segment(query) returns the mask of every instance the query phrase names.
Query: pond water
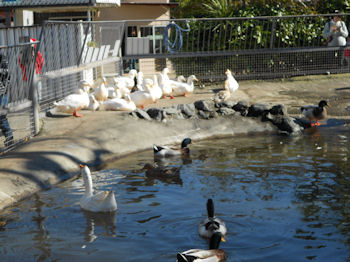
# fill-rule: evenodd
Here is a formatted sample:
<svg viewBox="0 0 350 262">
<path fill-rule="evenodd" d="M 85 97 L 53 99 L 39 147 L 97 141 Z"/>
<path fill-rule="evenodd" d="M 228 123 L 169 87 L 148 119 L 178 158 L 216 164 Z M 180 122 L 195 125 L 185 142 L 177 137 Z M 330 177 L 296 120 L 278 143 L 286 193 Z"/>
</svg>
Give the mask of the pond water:
<svg viewBox="0 0 350 262">
<path fill-rule="evenodd" d="M 191 146 L 190 158 L 169 160 L 167 165 L 182 166 L 180 175 L 168 178 L 159 177 L 149 178 L 141 169 L 145 162 L 153 162 L 153 154 L 151 150 L 106 163 L 97 171 L 93 172 L 94 186 L 98 189 L 113 189 L 117 194 L 118 210 L 114 215 L 88 213 L 81 210 L 78 203 L 83 193 L 82 177 L 67 181 L 48 191 L 39 193 L 0 214 L 0 218 L 7 221 L 7 225 L 0 228 L 0 261 L 120 261 L 124 262 L 139 261 L 176 261 L 176 252 L 194 248 L 207 248 L 207 242 L 198 236 L 197 226 L 206 215 L 206 200 L 213 197 L 217 216 L 225 220 L 228 230 L 227 241 L 220 246 L 226 251 L 229 261 L 345 261 L 350 259 L 350 171 L 350 131 L 344 127 L 331 128 L 319 128 L 314 132 L 293 138 L 278 136 L 257 135 L 197 142 Z"/>
</svg>

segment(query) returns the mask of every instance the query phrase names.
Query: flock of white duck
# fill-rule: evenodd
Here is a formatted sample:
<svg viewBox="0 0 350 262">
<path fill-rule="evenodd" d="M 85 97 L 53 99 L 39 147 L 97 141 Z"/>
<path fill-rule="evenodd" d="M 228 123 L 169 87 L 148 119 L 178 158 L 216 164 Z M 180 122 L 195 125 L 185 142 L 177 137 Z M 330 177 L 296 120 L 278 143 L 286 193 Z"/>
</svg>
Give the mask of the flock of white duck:
<svg viewBox="0 0 350 262">
<path fill-rule="evenodd" d="M 176 96 L 188 96 L 194 92 L 194 82 L 199 80 L 193 75 L 189 76 L 187 80 L 181 75 L 175 80 L 170 79 L 168 75 L 169 71 L 168 68 L 164 68 L 158 75 L 154 75 L 152 79 L 143 77 L 143 73 L 132 69 L 127 76 L 121 76 L 113 78 L 113 84 L 108 84 L 107 80 L 104 76 L 101 81 L 94 85 L 85 80 L 80 81 L 80 87 L 77 93 L 69 95 L 62 100 L 54 103 L 58 111 L 65 113 L 72 114 L 77 117 L 83 116 L 77 112 L 82 109 L 93 110 L 134 111 L 137 107 L 142 109 L 146 106 L 153 103 L 157 103 L 159 99 L 169 97 L 172 99 Z M 135 77 L 137 81 L 135 82 Z"/>
<path fill-rule="evenodd" d="M 177 254 L 177 262 L 202 261 L 225 261 L 226 255 L 222 249 L 219 249 L 220 242 L 225 241 L 225 237 L 227 230 L 224 221 L 216 217 L 214 211 L 214 204 L 212 199 L 208 199 L 207 204 L 207 217 L 198 224 L 198 234 L 202 237 L 209 240 L 209 249 L 191 249 Z M 80 165 L 82 175 L 85 187 L 85 190 L 84 194 L 80 200 L 80 205 L 82 209 L 93 212 L 113 212 L 117 210 L 117 202 L 113 191 L 94 191 L 91 173 L 87 165 Z M 186 138 L 182 141 L 181 148 L 172 148 L 165 146 L 154 145 L 153 149 L 155 157 L 165 157 L 188 154 L 190 152 L 187 146 L 192 143 L 191 138 Z M 178 172 L 178 168 L 173 171 L 167 167 L 160 167 L 154 168 L 154 166 L 150 164 L 146 164 L 147 170 L 153 169 L 152 173 L 159 173 L 155 175 L 162 175 L 165 171 L 169 176 L 169 172 Z"/>
</svg>

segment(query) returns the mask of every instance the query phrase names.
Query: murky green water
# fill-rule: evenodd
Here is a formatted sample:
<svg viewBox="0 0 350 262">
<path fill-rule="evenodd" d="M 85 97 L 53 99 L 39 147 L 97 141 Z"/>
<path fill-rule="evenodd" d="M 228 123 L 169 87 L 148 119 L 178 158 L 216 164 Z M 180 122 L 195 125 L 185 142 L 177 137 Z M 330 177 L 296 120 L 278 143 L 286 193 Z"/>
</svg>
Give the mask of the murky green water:
<svg viewBox="0 0 350 262">
<path fill-rule="evenodd" d="M 94 186 L 99 189 L 113 188 L 117 194 L 118 210 L 115 216 L 83 212 L 77 203 L 84 192 L 81 178 L 66 182 L 52 190 L 38 194 L 26 201 L 0 214 L 2 218 L 8 220 L 8 224 L 0 229 L 0 261 L 152 261 L 176 261 L 176 252 L 194 248 L 207 248 L 207 243 L 197 235 L 197 225 L 206 215 L 206 198 L 213 197 L 217 215 L 226 221 L 228 229 L 227 241 L 220 246 L 225 250 L 230 261 L 345 261 L 350 259 L 350 202 L 350 131 L 346 127 L 336 128 L 320 128 L 318 132 L 295 138 L 275 136 L 254 136 L 198 142 L 192 146 L 191 159 L 174 159 L 167 164 L 178 166 L 182 165 L 180 176 L 169 178 L 148 178 L 140 169 L 144 163 L 153 161 L 153 154 L 151 150 L 114 162 L 106 163 L 102 171 L 93 173 Z"/>
</svg>

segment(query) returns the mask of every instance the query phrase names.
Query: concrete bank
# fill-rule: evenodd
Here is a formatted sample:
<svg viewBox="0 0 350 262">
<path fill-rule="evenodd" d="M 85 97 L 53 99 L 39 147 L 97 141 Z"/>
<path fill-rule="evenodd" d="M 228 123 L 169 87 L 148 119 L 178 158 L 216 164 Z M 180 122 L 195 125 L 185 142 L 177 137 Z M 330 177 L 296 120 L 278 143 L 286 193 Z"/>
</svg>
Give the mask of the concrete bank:
<svg viewBox="0 0 350 262">
<path fill-rule="evenodd" d="M 166 122 L 150 121 L 135 118 L 125 113 L 100 111 L 92 112 L 86 111 L 83 118 L 63 117 L 43 118 L 43 128 L 39 136 L 32 139 L 26 144 L 0 158 L 0 210 L 15 202 L 31 195 L 39 190 L 46 189 L 59 182 L 69 178 L 79 172 L 78 163 L 85 163 L 97 164 L 110 159 L 146 149 L 152 151 L 152 144 L 167 144 L 180 143 L 184 137 L 190 137 L 195 140 L 244 134 L 268 132 L 276 132 L 276 128 L 268 122 L 262 122 L 257 118 L 240 117 L 239 113 L 231 116 L 214 118 L 209 120 L 197 119 L 187 119 L 181 120 L 171 119 Z"/>
</svg>

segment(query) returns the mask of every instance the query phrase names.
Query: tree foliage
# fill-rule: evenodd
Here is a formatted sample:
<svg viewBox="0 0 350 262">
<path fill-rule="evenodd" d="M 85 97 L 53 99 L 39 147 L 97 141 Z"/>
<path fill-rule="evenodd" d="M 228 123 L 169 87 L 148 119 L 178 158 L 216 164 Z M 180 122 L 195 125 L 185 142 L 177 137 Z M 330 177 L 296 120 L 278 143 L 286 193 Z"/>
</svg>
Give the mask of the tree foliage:
<svg viewBox="0 0 350 262">
<path fill-rule="evenodd" d="M 172 14 L 174 18 L 191 18 L 214 17 L 230 17 L 265 16 L 309 14 L 322 14 L 333 13 L 336 9 L 345 12 L 350 10 L 350 0 L 332 0 L 334 1 L 324 0 L 305 1 L 301 0 L 206 0 L 202 1 L 198 0 L 178 0 L 179 5 Z"/>
</svg>

